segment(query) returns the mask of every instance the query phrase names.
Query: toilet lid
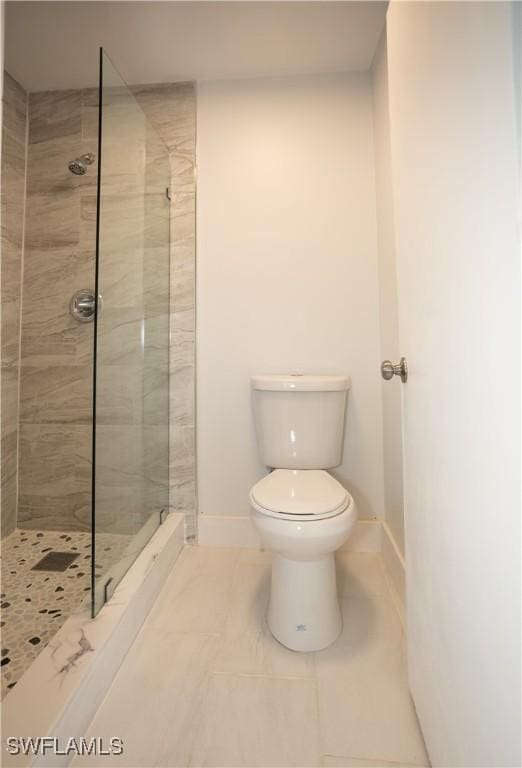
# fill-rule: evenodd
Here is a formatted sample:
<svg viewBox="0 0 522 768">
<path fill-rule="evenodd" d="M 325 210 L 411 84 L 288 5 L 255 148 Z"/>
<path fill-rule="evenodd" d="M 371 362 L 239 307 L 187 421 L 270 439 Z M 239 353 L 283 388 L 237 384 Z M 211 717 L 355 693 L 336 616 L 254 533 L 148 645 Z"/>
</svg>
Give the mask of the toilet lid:
<svg viewBox="0 0 522 768">
<path fill-rule="evenodd" d="M 348 498 L 348 493 L 333 476 L 323 470 L 299 470 L 277 469 L 258 482 L 251 490 L 251 499 L 260 507 L 269 511 L 287 515 L 306 516 L 321 516 L 342 510 L 346 505 Z"/>
</svg>

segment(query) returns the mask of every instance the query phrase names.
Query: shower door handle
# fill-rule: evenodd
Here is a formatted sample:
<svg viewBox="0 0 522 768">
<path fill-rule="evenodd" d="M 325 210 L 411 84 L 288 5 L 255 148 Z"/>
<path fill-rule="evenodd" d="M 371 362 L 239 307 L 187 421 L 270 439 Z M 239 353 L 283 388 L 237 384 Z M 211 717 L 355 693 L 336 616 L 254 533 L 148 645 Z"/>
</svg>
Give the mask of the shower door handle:
<svg viewBox="0 0 522 768">
<path fill-rule="evenodd" d="M 94 292 L 90 289 L 81 289 L 75 293 L 71 299 L 69 307 L 72 316 L 79 322 L 89 322 L 93 320 L 96 309 L 96 302 Z"/>
</svg>

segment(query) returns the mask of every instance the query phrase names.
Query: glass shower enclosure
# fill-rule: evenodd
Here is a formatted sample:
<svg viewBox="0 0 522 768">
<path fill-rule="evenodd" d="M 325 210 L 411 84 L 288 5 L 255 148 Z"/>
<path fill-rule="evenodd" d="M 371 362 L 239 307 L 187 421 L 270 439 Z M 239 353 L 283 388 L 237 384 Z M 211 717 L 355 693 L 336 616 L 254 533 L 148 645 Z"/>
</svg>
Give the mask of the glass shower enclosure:
<svg viewBox="0 0 522 768">
<path fill-rule="evenodd" d="M 92 503 L 92 615 L 96 615 L 167 513 L 169 500 L 169 443 L 168 436 L 170 203 L 169 196 L 170 171 L 168 150 L 105 52 L 101 48 L 98 117 L 98 177 L 97 181 L 93 391 Z"/>
</svg>

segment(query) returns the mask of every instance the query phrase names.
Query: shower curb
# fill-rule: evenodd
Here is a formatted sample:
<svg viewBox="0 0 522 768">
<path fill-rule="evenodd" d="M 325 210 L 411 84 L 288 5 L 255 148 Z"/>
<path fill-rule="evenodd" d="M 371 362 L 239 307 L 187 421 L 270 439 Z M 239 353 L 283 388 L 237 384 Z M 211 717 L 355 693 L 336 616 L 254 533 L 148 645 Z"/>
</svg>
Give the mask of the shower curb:
<svg viewBox="0 0 522 768">
<path fill-rule="evenodd" d="M 90 723 L 155 600 L 166 578 L 184 545 L 184 514 L 171 513 L 145 547 L 115 590 L 114 595 L 93 620 L 88 608 L 83 605 L 66 621 L 57 634 L 29 668 L 2 704 L 2 765 L 6 767 L 15 766 L 44 766 L 58 768 L 69 765 L 75 756 L 74 751 L 67 755 L 56 755 L 51 749 L 45 754 L 13 755 L 6 752 L 6 738 L 53 737 L 63 751 L 72 737 L 78 740 L 84 736 Z"/>
</svg>

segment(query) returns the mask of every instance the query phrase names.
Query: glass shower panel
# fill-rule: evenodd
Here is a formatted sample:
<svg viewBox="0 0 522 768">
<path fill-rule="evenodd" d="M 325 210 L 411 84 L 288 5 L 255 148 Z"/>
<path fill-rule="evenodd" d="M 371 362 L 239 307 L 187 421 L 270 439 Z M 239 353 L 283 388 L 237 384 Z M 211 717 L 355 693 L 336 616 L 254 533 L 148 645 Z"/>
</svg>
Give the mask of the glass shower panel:
<svg viewBox="0 0 522 768">
<path fill-rule="evenodd" d="M 169 160 L 167 148 L 149 122 L 137 101 L 105 53 L 101 50 L 100 61 L 99 169 L 97 217 L 97 310 L 95 324 L 95 380 L 93 445 L 93 616 L 99 610 L 161 522 L 162 515 L 168 508 L 169 249 Z"/>
</svg>

